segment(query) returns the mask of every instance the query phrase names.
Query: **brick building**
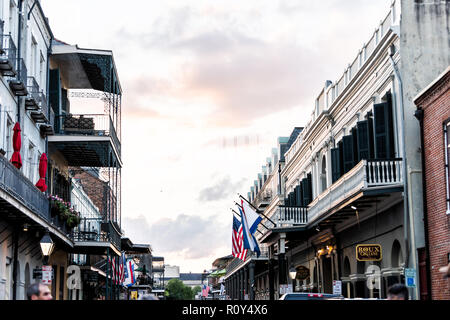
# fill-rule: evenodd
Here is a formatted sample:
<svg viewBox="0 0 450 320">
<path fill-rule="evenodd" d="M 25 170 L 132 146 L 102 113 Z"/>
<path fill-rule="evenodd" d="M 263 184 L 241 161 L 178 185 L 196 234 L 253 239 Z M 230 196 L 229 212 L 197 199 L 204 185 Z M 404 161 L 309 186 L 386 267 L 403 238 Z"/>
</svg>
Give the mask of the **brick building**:
<svg viewBox="0 0 450 320">
<path fill-rule="evenodd" d="M 450 280 L 444 279 L 438 268 L 449 264 L 450 246 L 450 170 L 449 166 L 450 150 L 450 67 L 449 67 L 429 85 L 414 99 L 417 108 L 416 117 L 420 120 L 422 140 L 424 176 L 424 215 L 428 240 L 429 264 L 429 277 L 431 285 L 432 300 L 450 300 Z"/>
</svg>

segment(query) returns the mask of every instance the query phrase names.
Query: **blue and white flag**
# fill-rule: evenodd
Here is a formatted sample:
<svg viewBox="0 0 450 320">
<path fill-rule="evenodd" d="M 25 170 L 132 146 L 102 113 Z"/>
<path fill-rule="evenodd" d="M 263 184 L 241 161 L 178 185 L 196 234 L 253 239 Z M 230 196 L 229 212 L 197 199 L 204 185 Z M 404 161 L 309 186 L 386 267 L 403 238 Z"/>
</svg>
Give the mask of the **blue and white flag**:
<svg viewBox="0 0 450 320">
<path fill-rule="evenodd" d="M 123 284 L 123 285 L 128 287 L 133 285 L 136 281 L 135 280 L 135 264 L 133 260 L 132 259 L 128 259 L 125 264 L 124 273 L 125 278 Z"/>
<path fill-rule="evenodd" d="M 240 211 L 243 229 L 243 234 L 244 248 L 252 251 L 257 253 L 258 258 L 260 254 L 260 250 L 256 239 L 254 235 L 258 225 L 262 219 L 247 203 L 241 200 L 242 207 L 243 208 L 239 207 L 239 211 Z"/>
</svg>

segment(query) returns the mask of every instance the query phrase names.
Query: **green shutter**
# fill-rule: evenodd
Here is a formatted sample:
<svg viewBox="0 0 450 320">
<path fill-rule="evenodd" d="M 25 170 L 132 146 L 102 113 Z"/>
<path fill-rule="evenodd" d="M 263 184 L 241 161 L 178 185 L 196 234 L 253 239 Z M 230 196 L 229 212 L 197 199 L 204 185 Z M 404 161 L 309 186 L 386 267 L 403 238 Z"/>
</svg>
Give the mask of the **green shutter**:
<svg viewBox="0 0 450 320">
<path fill-rule="evenodd" d="M 375 157 L 378 159 L 385 159 L 394 158 L 395 154 L 394 147 L 393 124 L 391 104 L 389 100 L 387 103 L 374 104 L 374 123 Z"/>
<path fill-rule="evenodd" d="M 354 164 L 353 140 L 353 135 L 346 135 L 348 136 L 344 136 L 342 140 L 343 144 L 343 154 L 344 170 L 344 174 L 346 173 L 353 168 Z"/>
<path fill-rule="evenodd" d="M 299 187 L 300 200 L 299 205 L 303 207 L 304 205 L 304 200 L 303 185 L 302 181 L 301 180 Z"/>
<path fill-rule="evenodd" d="M 60 74 L 59 69 L 52 69 L 54 70 L 50 70 L 49 79 L 49 102 L 56 116 L 60 114 L 60 101 L 61 93 L 60 78 Z"/>
<path fill-rule="evenodd" d="M 303 203 L 303 207 L 306 207 L 308 203 L 308 192 L 307 188 L 308 188 L 307 184 L 307 180 L 305 177 L 302 181 L 302 185 Z"/>
<path fill-rule="evenodd" d="M 339 156 L 339 173 L 340 171 L 339 179 L 344 173 L 344 164 L 343 147 L 343 142 L 342 140 L 338 142 Z"/>
<path fill-rule="evenodd" d="M 332 148 L 331 150 L 331 154 L 332 172 L 332 183 L 333 183 L 339 179 L 340 175 L 339 153 L 339 149 L 337 148 Z"/>
<path fill-rule="evenodd" d="M 300 191 L 300 186 L 296 186 L 295 189 L 295 206 L 301 206 Z"/>
<path fill-rule="evenodd" d="M 353 162 L 354 162 L 353 166 L 355 166 L 360 160 L 358 151 L 357 140 L 357 128 L 355 127 L 354 126 L 351 130 L 352 139 L 353 145 Z"/>
<path fill-rule="evenodd" d="M 308 199 L 307 206 L 311 201 L 312 203 L 313 198 L 312 189 L 312 177 L 311 173 L 308 173 L 307 175 L 308 195 Z"/>
</svg>

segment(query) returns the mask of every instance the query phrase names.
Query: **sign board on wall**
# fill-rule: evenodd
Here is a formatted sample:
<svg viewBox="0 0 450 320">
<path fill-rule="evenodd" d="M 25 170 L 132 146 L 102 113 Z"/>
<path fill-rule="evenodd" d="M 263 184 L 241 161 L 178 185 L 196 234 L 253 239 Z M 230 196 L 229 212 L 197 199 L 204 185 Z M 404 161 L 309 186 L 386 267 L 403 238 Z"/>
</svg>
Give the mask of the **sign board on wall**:
<svg viewBox="0 0 450 320">
<path fill-rule="evenodd" d="M 42 283 L 47 285 L 51 285 L 52 281 L 52 266 L 42 266 Z"/>
<path fill-rule="evenodd" d="M 333 294 L 343 295 L 342 294 L 342 281 L 334 280 L 333 283 Z"/>
<path fill-rule="evenodd" d="M 415 288 L 416 286 L 416 271 L 415 269 L 407 268 L 405 270 L 405 282 L 407 287 L 410 287 Z"/>
<path fill-rule="evenodd" d="M 359 261 L 381 261 L 382 259 L 382 249 L 381 245 L 377 244 L 362 244 L 356 246 L 356 259 Z"/>
</svg>

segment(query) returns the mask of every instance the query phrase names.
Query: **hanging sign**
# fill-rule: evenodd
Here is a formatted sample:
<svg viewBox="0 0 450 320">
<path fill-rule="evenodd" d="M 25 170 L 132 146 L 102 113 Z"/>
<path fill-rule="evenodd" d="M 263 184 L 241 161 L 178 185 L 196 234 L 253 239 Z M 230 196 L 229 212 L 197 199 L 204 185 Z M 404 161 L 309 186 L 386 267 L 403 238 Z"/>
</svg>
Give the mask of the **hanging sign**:
<svg viewBox="0 0 450 320">
<path fill-rule="evenodd" d="M 301 281 L 304 280 L 308 279 L 310 275 L 310 273 L 309 269 L 303 266 L 298 266 L 296 269 L 297 273 L 296 274 L 296 279 Z"/>
<path fill-rule="evenodd" d="M 382 249 L 381 245 L 377 244 L 362 244 L 356 246 L 356 259 L 359 261 L 381 261 L 382 259 Z"/>
</svg>

